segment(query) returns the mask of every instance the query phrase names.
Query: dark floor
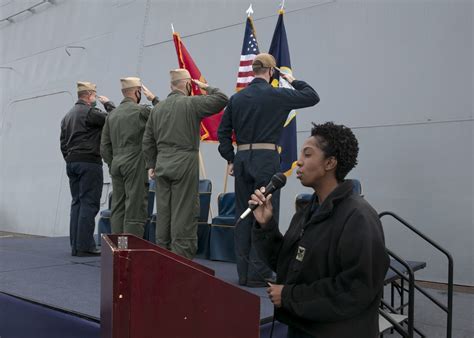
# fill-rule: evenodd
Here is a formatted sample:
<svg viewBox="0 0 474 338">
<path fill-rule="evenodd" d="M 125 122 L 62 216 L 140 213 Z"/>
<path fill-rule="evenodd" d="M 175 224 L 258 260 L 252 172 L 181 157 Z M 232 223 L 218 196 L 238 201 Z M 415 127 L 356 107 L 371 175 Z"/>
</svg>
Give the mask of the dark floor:
<svg viewBox="0 0 474 338">
<path fill-rule="evenodd" d="M 63 308 L 98 318 L 100 317 L 100 257 L 71 257 L 68 238 L 28 237 L 10 236 L 2 238 L 0 233 L 0 291 L 20 296 L 57 307 Z M 237 284 L 237 276 L 234 264 L 196 259 L 200 263 L 216 271 L 216 276 L 232 284 Z M 267 296 L 264 288 L 242 288 L 261 297 L 261 319 L 273 315 L 273 307 Z"/>
<path fill-rule="evenodd" d="M 98 318 L 100 311 L 100 258 L 90 257 L 83 258 L 70 256 L 69 241 L 67 237 L 55 238 L 24 236 L 0 232 L 0 291 L 17 295 L 51 305 Z M 426 300 L 423 295 L 417 293 L 415 301 L 415 325 L 424 332 L 427 337 L 431 338 L 446 337 L 446 317 L 443 312 Z M 474 293 L 455 292 L 454 303 L 453 338 L 474 338 Z M 234 264 L 197 259 L 198 262 L 215 270 L 217 276 L 230 283 L 237 284 L 237 276 Z M 273 307 L 268 299 L 264 288 L 258 289 L 244 288 L 261 297 L 261 318 L 272 316 Z M 447 298 L 444 290 L 431 289 L 430 292 L 443 301 Z M 398 337 L 397 334 L 385 334 L 384 337 Z"/>
</svg>

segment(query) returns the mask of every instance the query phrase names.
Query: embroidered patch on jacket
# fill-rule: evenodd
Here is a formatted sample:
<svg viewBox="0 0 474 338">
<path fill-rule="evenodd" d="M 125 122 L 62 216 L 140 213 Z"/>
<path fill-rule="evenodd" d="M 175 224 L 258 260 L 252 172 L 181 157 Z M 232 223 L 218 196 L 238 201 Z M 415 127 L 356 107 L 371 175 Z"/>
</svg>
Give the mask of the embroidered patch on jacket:
<svg viewBox="0 0 474 338">
<path fill-rule="evenodd" d="M 300 246 L 299 246 L 297 251 L 296 260 L 301 261 L 299 262 L 303 261 L 306 249 L 304 247 Z"/>
</svg>

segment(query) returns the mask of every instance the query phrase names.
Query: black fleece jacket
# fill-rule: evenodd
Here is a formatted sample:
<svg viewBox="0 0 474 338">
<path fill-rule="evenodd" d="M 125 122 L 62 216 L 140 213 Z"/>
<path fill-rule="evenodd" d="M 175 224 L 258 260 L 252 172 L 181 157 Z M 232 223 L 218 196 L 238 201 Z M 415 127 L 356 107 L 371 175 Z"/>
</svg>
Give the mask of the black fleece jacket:
<svg viewBox="0 0 474 338">
<path fill-rule="evenodd" d="M 253 241 L 260 255 L 277 274 L 277 284 L 284 284 L 282 292 L 282 307 L 276 310 L 276 317 L 280 321 L 303 330 L 319 338 L 347 338 L 371 338 L 378 337 L 378 309 L 382 293 L 384 278 L 389 265 L 389 259 L 385 249 L 383 230 L 376 211 L 360 196 L 353 193 L 353 181 L 345 180 L 326 199 L 319 207 L 315 194 L 310 205 L 294 215 L 289 228 L 284 237 L 280 232 L 274 219 L 262 228 L 256 223 L 253 232 Z"/>
<path fill-rule="evenodd" d="M 88 162 L 102 164 L 102 159 L 100 153 L 100 141 L 102 129 L 104 125 L 107 114 L 99 109 L 91 106 L 81 99 L 79 99 L 72 108 L 61 121 L 60 147 L 63 157 L 66 162 Z M 109 101 L 103 104 L 107 112 L 111 112 L 115 107 L 113 102 Z"/>
</svg>

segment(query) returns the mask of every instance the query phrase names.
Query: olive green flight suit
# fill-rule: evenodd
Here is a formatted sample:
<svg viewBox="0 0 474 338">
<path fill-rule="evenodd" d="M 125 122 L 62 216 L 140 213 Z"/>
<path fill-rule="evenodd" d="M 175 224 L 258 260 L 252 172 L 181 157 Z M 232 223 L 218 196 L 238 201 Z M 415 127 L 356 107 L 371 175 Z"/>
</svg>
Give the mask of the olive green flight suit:
<svg viewBox="0 0 474 338">
<path fill-rule="evenodd" d="M 156 243 L 178 254 L 188 258 L 193 258 L 197 249 L 197 220 L 199 209 L 198 189 L 199 181 L 199 161 L 200 123 L 203 118 L 220 112 L 228 102 L 228 97 L 216 88 L 208 87 L 208 95 L 198 96 L 187 96 L 178 90 L 172 91 L 167 98 L 154 108 L 147 123 L 143 141 L 143 148 L 147 168 L 155 168 L 157 220 L 156 229 Z"/>
<path fill-rule="evenodd" d="M 109 166 L 113 189 L 112 196 L 111 225 L 113 233 L 130 233 L 142 238 L 144 231 L 144 227 L 147 217 L 148 177 L 141 146 L 145 126 L 151 111 L 151 107 L 137 104 L 131 98 L 125 98 L 116 109 L 108 115 L 102 132 L 101 143 L 101 154 L 104 160 Z M 158 103 L 158 99 L 154 99 L 153 104 Z"/>
</svg>

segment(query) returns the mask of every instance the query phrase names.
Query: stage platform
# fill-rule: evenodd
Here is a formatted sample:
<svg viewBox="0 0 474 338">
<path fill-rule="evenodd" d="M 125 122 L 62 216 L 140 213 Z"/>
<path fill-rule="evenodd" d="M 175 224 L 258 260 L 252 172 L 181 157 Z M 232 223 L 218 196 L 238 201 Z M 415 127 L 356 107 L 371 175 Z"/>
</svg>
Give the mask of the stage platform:
<svg viewBox="0 0 474 338">
<path fill-rule="evenodd" d="M 96 319 L 100 318 L 100 257 L 74 257 L 70 255 L 69 237 L 13 237 L 9 238 L 0 238 L 0 291 L 11 294 Z M 216 271 L 216 276 L 230 283 L 237 285 L 238 278 L 235 264 L 201 259 L 194 260 Z M 273 315 L 273 307 L 267 296 L 265 288 L 252 288 L 240 287 L 259 296 L 261 300 L 260 315 L 262 319 Z"/>
<path fill-rule="evenodd" d="M 2 292 L 56 308 L 62 309 L 66 312 L 75 314 L 92 321 L 85 324 L 91 326 L 91 334 L 86 336 L 92 338 L 99 337 L 100 303 L 100 257 L 74 257 L 70 255 L 69 239 L 65 237 L 0 237 L 0 293 Z M 445 338 L 445 320 L 444 315 L 425 299 L 417 296 L 415 307 L 415 324 L 430 338 Z M 474 320 L 474 294 L 454 292 L 454 314 L 453 337 L 465 338 L 474 336 L 474 328 L 472 324 Z M 235 264 L 200 259 L 196 259 L 197 262 L 215 270 L 216 276 L 232 284 L 237 284 L 237 276 Z M 259 296 L 261 301 L 261 319 L 271 317 L 273 313 L 273 307 L 267 296 L 265 288 L 247 288 L 242 288 Z M 13 299 L 0 295 L 0 311 L 13 311 L 18 304 Z M 442 300 L 445 296 L 444 291 L 438 290 L 430 290 Z M 284 328 L 280 328 L 280 332 L 273 337 L 285 337 Z M 397 334 L 386 333 L 384 337 L 397 337 Z M 17 311 L 24 311 L 23 303 Z M 385 288 L 387 299 L 389 288 Z M 85 327 L 80 322 L 78 326 Z M 35 334 L 27 337 L 37 337 Z"/>
</svg>

